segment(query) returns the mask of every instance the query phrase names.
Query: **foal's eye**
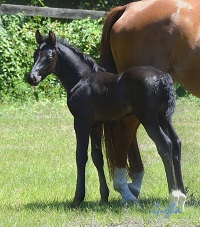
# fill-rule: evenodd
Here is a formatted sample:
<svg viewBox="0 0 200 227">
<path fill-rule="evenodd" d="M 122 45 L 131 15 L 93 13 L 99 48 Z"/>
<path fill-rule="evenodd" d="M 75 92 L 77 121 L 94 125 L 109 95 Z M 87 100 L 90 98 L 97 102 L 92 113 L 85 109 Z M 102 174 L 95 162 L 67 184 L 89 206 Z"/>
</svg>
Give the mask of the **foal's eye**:
<svg viewBox="0 0 200 227">
<path fill-rule="evenodd" d="M 53 56 L 53 52 L 54 51 L 50 50 L 49 49 L 47 59 L 50 60 L 52 60 Z"/>
</svg>

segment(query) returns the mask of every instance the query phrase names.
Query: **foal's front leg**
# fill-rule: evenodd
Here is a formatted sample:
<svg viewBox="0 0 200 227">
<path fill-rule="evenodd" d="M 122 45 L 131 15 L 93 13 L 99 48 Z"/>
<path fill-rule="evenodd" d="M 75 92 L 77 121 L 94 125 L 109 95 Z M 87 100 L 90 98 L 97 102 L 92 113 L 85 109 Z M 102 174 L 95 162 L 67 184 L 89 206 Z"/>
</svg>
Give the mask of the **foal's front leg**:
<svg viewBox="0 0 200 227">
<path fill-rule="evenodd" d="M 103 167 L 104 165 L 102 150 L 102 128 L 102 124 L 97 124 L 92 127 L 91 136 L 92 157 L 94 165 L 97 169 L 99 178 L 100 186 L 101 201 L 100 202 L 101 204 L 105 204 L 108 203 L 109 190 L 106 181 Z"/>
<path fill-rule="evenodd" d="M 76 207 L 84 200 L 85 196 L 85 168 L 88 157 L 87 153 L 89 140 L 89 134 L 90 128 L 89 130 L 89 125 L 83 121 L 78 119 L 75 119 L 74 122 L 74 126 L 76 134 L 77 145 L 76 149 L 76 153 L 77 173 L 77 179 L 76 190 L 74 198 L 72 205 L 74 207 Z"/>
</svg>

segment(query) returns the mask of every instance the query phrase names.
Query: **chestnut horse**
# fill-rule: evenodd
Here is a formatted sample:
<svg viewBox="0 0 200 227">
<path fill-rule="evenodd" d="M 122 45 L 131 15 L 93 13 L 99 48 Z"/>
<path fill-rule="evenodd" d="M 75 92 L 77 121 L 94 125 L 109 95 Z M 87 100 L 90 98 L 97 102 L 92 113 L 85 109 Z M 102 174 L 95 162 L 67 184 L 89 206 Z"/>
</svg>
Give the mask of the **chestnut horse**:
<svg viewBox="0 0 200 227">
<path fill-rule="evenodd" d="M 132 66 L 141 65 L 151 65 L 165 72 L 169 72 L 175 81 L 179 83 L 186 89 L 196 96 L 200 97 L 200 8 L 200 0 L 142 0 L 144 1 L 135 2 L 122 6 L 116 7 L 110 11 L 105 21 L 102 35 L 101 48 L 100 65 L 106 68 L 108 72 L 119 73 Z M 130 119 L 119 122 L 115 124 L 115 135 L 117 139 L 115 141 L 115 152 L 114 156 L 116 168 L 126 168 L 127 162 L 126 155 L 128 151 L 129 159 L 129 165 L 130 169 L 129 174 L 132 179 L 132 183 L 128 187 L 136 197 L 140 192 L 144 170 L 137 143 L 136 134 L 140 121 L 135 117 L 131 117 Z M 176 163 L 180 162 L 181 154 L 172 160 Z M 124 157 L 117 158 L 119 153 L 124 153 Z"/>
</svg>

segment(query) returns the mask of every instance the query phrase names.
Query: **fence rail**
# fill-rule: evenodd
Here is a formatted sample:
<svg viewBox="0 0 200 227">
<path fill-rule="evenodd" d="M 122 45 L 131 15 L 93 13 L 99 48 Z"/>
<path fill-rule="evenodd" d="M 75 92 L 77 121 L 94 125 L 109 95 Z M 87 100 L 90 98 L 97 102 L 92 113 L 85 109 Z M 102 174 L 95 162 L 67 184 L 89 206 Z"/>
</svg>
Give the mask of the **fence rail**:
<svg viewBox="0 0 200 227">
<path fill-rule="evenodd" d="M 106 12 L 104 11 L 84 10 L 78 9 L 55 8 L 45 7 L 37 7 L 31 6 L 17 5 L 5 4 L 1 4 L 0 9 L 0 14 L 12 14 L 23 13 L 24 15 L 31 16 L 39 16 L 55 18 L 74 19 L 82 19 L 90 17 L 92 19 L 99 19 L 100 17 L 104 17 L 106 14 Z"/>
</svg>

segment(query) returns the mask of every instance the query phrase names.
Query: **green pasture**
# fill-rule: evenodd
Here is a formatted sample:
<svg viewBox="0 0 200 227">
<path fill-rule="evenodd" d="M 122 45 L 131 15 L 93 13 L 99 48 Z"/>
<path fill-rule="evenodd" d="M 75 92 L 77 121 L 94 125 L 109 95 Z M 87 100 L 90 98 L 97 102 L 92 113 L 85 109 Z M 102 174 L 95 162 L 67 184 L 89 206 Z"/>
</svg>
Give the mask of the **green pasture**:
<svg viewBox="0 0 200 227">
<path fill-rule="evenodd" d="M 166 179 L 162 162 L 158 155 L 154 145 L 147 136 L 143 128 L 139 127 L 138 140 L 145 168 L 145 175 L 141 194 L 139 198 L 140 203 L 135 205 L 120 206 L 120 195 L 113 190 L 111 180 L 110 182 L 106 164 L 105 167 L 106 175 L 110 190 L 109 206 L 99 206 L 99 186 L 97 173 L 93 165 L 89 150 L 89 160 L 87 164 L 86 183 L 86 198 L 84 203 L 77 209 L 71 209 L 70 204 L 74 196 L 76 181 L 75 149 L 76 143 L 73 125 L 73 118 L 68 110 L 65 100 L 50 102 L 47 101 L 21 104 L 0 104 L 0 223 L 0 227 L 19 226 L 43 226 L 47 227 L 60 226 L 124 226 L 128 227 L 137 226 L 200 226 L 200 104 L 200 100 L 193 97 L 177 99 L 177 107 L 173 120 L 176 130 L 182 141 L 182 161 L 183 175 L 188 194 L 185 212 L 176 214 L 172 214 L 167 219 L 164 214 L 158 216 L 152 213 L 152 209 L 155 203 L 158 203 L 166 209 L 168 206 L 168 195 Z"/>
</svg>

